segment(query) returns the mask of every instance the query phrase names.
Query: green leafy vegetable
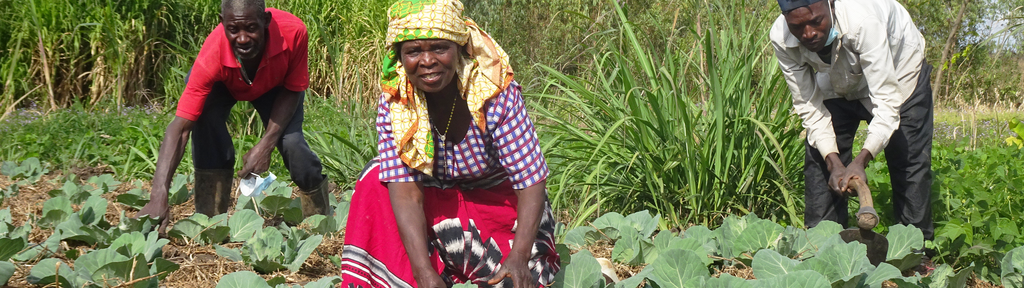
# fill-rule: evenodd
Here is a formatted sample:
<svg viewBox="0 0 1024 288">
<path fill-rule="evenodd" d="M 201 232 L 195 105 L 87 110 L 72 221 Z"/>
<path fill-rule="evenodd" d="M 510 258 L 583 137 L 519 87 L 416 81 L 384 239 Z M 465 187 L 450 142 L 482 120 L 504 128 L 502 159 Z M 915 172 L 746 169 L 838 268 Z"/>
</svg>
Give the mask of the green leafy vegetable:
<svg viewBox="0 0 1024 288">
<path fill-rule="evenodd" d="M 0 238 L 0 261 L 7 261 L 13 256 L 20 252 L 24 249 L 27 243 L 24 238 Z"/>
<path fill-rule="evenodd" d="M 168 204 L 173 206 L 181 204 L 187 201 L 192 195 L 192 191 L 189 190 L 186 185 L 192 181 L 192 177 L 186 175 L 176 174 L 174 178 L 171 183 L 170 189 L 168 191 Z"/>
<path fill-rule="evenodd" d="M 761 279 L 766 279 L 781 276 L 797 270 L 797 265 L 801 262 L 786 257 L 772 250 L 764 249 L 757 252 L 754 257 L 752 263 L 753 272 L 756 278 Z"/>
<path fill-rule="evenodd" d="M 662 252 L 660 257 L 651 264 L 653 267 L 652 278 L 661 288 L 679 288 L 688 287 L 683 284 L 694 278 L 706 278 L 710 277 L 707 267 L 703 263 L 695 252 L 686 250 L 676 249 L 666 251 Z"/>
<path fill-rule="evenodd" d="M 227 220 L 228 214 L 221 214 L 210 218 L 197 212 L 188 218 L 179 221 L 175 223 L 173 228 L 168 232 L 169 236 L 188 241 L 194 241 L 202 245 L 221 243 L 229 237 L 231 231 Z"/>
<path fill-rule="evenodd" d="M 1002 283 L 1007 287 L 1020 288 L 1024 287 L 1024 246 L 1013 249 L 1001 259 L 1001 271 L 1000 275 Z"/>
<path fill-rule="evenodd" d="M 760 279 L 753 282 L 753 287 L 778 288 L 800 287 L 809 288 L 822 288 L 833 287 L 826 278 L 826 277 L 815 271 L 804 270 L 802 271 L 797 271 L 781 276 L 768 279 Z"/>
<path fill-rule="evenodd" d="M 901 259 L 908 254 L 914 253 L 914 251 L 922 249 L 924 246 L 924 239 L 923 234 L 920 229 L 906 226 L 901 224 L 897 224 L 889 227 L 889 232 L 886 236 L 889 242 L 889 247 L 886 260 Z"/>
<path fill-rule="evenodd" d="M 783 229 L 781 225 L 775 223 L 768 220 L 760 219 L 753 214 L 749 214 L 743 218 L 747 223 L 747 227 L 740 232 L 734 243 L 734 251 L 739 252 L 750 252 L 772 247 L 775 243 Z"/>
<path fill-rule="evenodd" d="M 50 171 L 42 164 L 38 158 L 34 157 L 31 157 L 23 161 L 19 165 L 11 161 L 5 161 L 0 168 L 0 173 L 8 177 L 13 180 L 27 180 L 27 183 L 36 183 L 41 177 Z"/>
<path fill-rule="evenodd" d="M 63 287 L 70 287 L 74 285 L 67 278 L 73 274 L 72 268 L 58 259 L 52 258 L 48 258 L 36 263 L 30 271 L 27 281 L 30 283 L 38 285 L 47 285 L 52 283 L 56 283 Z"/>
<path fill-rule="evenodd" d="M 246 209 L 237 211 L 232 215 L 228 221 L 228 225 L 231 233 L 230 238 L 232 242 L 245 242 L 252 238 L 262 227 L 264 223 L 264 219 L 258 215 L 256 211 Z"/>
<path fill-rule="evenodd" d="M 571 256 L 570 263 L 557 273 L 554 282 L 559 284 L 563 288 L 600 288 L 605 287 L 605 281 L 600 271 L 601 266 L 591 254 L 589 251 L 583 250 Z"/>
<path fill-rule="evenodd" d="M 16 266 L 12 263 L 5 261 L 0 261 L 0 285 L 6 286 L 10 279 L 16 271 Z"/>
</svg>

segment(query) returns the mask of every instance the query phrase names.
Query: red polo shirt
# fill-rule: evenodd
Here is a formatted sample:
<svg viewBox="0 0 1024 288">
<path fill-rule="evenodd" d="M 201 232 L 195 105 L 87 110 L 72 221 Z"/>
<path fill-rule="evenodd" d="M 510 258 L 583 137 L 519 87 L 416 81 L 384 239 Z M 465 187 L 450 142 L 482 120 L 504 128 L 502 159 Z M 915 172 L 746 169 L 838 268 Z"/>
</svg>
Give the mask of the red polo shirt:
<svg viewBox="0 0 1024 288">
<path fill-rule="evenodd" d="M 187 85 L 178 103 L 176 115 L 192 121 L 197 121 L 202 112 L 206 98 L 215 84 L 222 81 L 234 99 L 241 101 L 252 101 L 274 88 L 280 86 L 295 92 L 306 90 L 309 85 L 308 60 L 308 35 L 304 23 L 297 17 L 287 12 L 272 8 L 266 8 L 272 17 L 268 27 L 268 36 L 258 70 L 252 79 L 252 86 L 246 83 L 240 71 L 240 66 L 226 37 L 222 23 L 218 25 L 207 37 L 192 67 Z"/>
</svg>

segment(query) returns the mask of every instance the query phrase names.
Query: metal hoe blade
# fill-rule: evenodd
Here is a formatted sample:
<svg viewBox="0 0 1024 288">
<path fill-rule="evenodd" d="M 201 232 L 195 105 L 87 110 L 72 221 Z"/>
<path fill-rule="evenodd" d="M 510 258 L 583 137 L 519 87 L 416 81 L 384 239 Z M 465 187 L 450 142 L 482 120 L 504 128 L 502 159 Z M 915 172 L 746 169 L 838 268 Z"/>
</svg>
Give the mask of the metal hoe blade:
<svg viewBox="0 0 1024 288">
<path fill-rule="evenodd" d="M 872 265 L 876 266 L 885 261 L 887 254 L 889 244 L 886 238 L 882 235 L 870 230 L 865 230 L 857 228 L 852 228 L 841 231 L 840 234 L 841 238 L 847 243 L 855 241 L 865 244 L 867 247 L 867 256 Z"/>
<path fill-rule="evenodd" d="M 860 202 L 860 208 L 857 213 L 858 227 L 845 230 L 840 232 L 841 238 L 847 243 L 855 241 L 865 244 L 867 247 L 867 256 L 872 265 L 878 265 L 886 260 L 889 243 L 886 237 L 871 230 L 878 224 L 879 217 L 873 206 L 871 193 L 863 179 L 855 178 L 849 183 L 856 192 Z"/>
</svg>

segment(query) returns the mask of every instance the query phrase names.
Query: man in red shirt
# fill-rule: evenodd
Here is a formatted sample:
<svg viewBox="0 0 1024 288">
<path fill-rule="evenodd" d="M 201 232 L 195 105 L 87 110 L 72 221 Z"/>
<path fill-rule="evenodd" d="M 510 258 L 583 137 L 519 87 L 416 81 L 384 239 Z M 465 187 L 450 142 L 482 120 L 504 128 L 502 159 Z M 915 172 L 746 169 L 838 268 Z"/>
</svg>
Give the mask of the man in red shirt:
<svg viewBox="0 0 1024 288">
<path fill-rule="evenodd" d="M 170 218 L 167 193 L 171 177 L 179 164 L 191 132 L 195 178 L 195 211 L 211 216 L 227 212 L 231 205 L 233 171 L 235 152 L 225 123 L 236 101 L 250 101 L 257 111 L 266 129 L 262 138 L 243 158 L 244 166 L 236 175 L 243 178 L 268 171 L 271 152 L 276 146 L 292 179 L 301 190 L 303 216 L 318 214 L 331 215 L 328 197 L 328 179 L 322 172 L 321 162 L 310 149 L 302 134 L 304 92 L 309 86 L 307 32 L 304 22 L 292 14 L 272 8 L 265 8 L 264 0 L 223 0 L 221 6 L 221 22 L 206 39 L 186 80 L 186 87 L 179 101 L 175 118 L 168 126 L 160 149 L 152 186 L 150 202 L 137 214 L 161 219 L 161 233 L 165 230 Z"/>
</svg>

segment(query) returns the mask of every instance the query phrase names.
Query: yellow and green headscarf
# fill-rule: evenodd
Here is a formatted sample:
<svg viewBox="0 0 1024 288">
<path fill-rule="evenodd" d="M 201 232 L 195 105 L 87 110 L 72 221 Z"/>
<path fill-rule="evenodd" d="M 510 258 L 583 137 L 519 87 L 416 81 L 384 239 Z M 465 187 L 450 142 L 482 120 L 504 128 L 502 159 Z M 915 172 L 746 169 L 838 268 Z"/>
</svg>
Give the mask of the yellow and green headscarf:
<svg viewBox="0 0 1024 288">
<path fill-rule="evenodd" d="M 497 43 L 472 20 L 462 15 L 464 8 L 459 0 L 399 0 L 388 9 L 389 22 L 385 50 L 387 54 L 383 60 L 381 86 L 390 104 L 392 127 L 401 160 L 408 166 L 429 175 L 433 175 L 434 145 L 430 122 L 426 107 L 426 100 L 422 91 L 417 90 L 409 81 L 397 53 L 393 48 L 394 44 L 409 40 L 428 39 L 443 39 L 452 41 L 466 48 L 469 56 L 463 57 L 457 65 L 459 78 L 459 91 L 466 100 L 474 122 L 481 128 L 486 128 L 486 117 L 483 105 L 506 89 L 513 79 L 513 72 L 507 55 Z"/>
</svg>

